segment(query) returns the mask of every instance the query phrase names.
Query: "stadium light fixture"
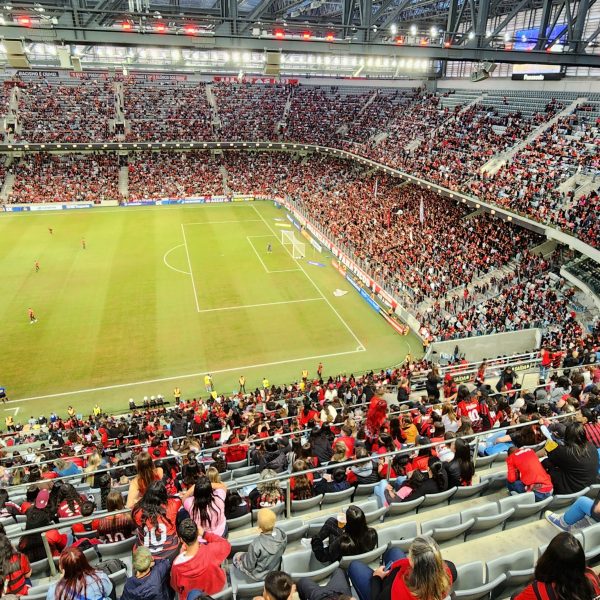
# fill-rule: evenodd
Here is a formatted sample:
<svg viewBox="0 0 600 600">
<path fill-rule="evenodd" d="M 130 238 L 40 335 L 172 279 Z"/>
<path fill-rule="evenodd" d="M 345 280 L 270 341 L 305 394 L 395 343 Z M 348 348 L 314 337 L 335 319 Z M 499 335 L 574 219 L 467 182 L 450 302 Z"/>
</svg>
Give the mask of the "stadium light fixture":
<svg viewBox="0 0 600 600">
<path fill-rule="evenodd" d="M 403 45 L 404 44 L 404 40 L 403 36 L 397 36 L 395 40 L 395 44 L 399 45 Z"/>
<path fill-rule="evenodd" d="M 396 24 L 392 24 L 390 27 L 390 31 L 393 36 L 397 35 L 398 29 Z"/>
<path fill-rule="evenodd" d="M 274 33 L 275 38 L 279 39 L 283 39 L 285 35 L 285 33 L 283 29 L 276 29 L 275 28 Z"/>
<path fill-rule="evenodd" d="M 302 34 L 302 39 L 306 40 L 310 40 L 312 36 L 311 32 L 309 31 L 304 31 Z"/>
<path fill-rule="evenodd" d="M 163 34 L 167 31 L 167 25 L 162 22 L 158 22 L 154 25 L 154 29 L 156 33 Z"/>
<path fill-rule="evenodd" d="M 469 40 L 473 40 L 475 37 L 475 33 L 472 31 L 471 30 L 468 34 L 468 38 Z"/>
<path fill-rule="evenodd" d="M 32 18 L 27 15 L 21 15 L 17 17 L 17 23 L 22 26 L 27 27 L 32 27 Z"/>
<path fill-rule="evenodd" d="M 509 42 L 511 38 L 510 34 L 508 32 L 504 34 L 504 40 L 505 42 Z"/>
<path fill-rule="evenodd" d="M 196 35 L 198 31 L 196 27 L 197 26 L 195 26 L 191 24 L 188 24 L 183 27 L 183 30 L 184 34 L 192 36 Z"/>
<path fill-rule="evenodd" d="M 438 35 L 438 31 L 436 27 L 434 26 L 432 26 L 430 31 L 431 37 L 436 37 Z"/>
<path fill-rule="evenodd" d="M 326 41 L 331 42 L 333 42 L 335 39 L 335 34 L 331 32 L 328 32 L 325 37 Z"/>
<path fill-rule="evenodd" d="M 410 31 L 411 35 L 415 36 L 416 35 L 418 30 L 417 31 L 417 27 L 414 23 L 412 26 L 411 24 Z"/>
<path fill-rule="evenodd" d="M 121 27 L 123 31 L 132 31 L 133 29 L 133 23 L 130 21 L 128 20 L 121 23 Z"/>
<path fill-rule="evenodd" d="M 423 46 L 427 46 L 429 42 L 427 38 L 423 37 L 420 40 L 420 45 Z"/>
</svg>

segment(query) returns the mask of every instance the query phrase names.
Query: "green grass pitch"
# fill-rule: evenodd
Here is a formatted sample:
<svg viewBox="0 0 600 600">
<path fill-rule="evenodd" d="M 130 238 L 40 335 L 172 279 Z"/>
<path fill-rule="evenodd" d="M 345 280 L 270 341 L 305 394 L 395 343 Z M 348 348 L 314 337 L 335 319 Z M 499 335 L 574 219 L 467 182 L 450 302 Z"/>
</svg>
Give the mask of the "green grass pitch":
<svg viewBox="0 0 600 600">
<path fill-rule="evenodd" d="M 61 412 L 71 403 L 84 413 L 97 401 L 106 410 L 124 410 L 130 397 L 139 402 L 143 396 L 161 393 L 171 401 L 174 385 L 179 385 L 185 398 L 203 393 L 203 374 L 211 371 L 218 393 L 232 393 L 240 374 L 247 376 L 247 389 L 257 387 L 265 375 L 275 384 L 298 379 L 304 367 L 313 375 L 321 359 L 325 374 L 382 368 L 402 361 L 407 353 L 421 355 L 421 346 L 415 335 L 400 336 L 375 313 L 331 266 L 329 255 L 316 253 L 306 240 L 306 259 L 294 260 L 280 240 L 286 213 L 269 202 L 216 205 L 123 208 L 0 215 L 2 293 L 0 303 L 3 342 L 0 384 L 5 386 L 12 403 L 1 408 L 19 409 L 17 421 L 54 410 Z M 30 325 L 26 309 L 33 308 L 39 321 Z M 349 291 L 345 296 L 333 296 L 336 288 Z M 325 267 L 310 265 L 309 260 L 323 263 Z"/>
</svg>

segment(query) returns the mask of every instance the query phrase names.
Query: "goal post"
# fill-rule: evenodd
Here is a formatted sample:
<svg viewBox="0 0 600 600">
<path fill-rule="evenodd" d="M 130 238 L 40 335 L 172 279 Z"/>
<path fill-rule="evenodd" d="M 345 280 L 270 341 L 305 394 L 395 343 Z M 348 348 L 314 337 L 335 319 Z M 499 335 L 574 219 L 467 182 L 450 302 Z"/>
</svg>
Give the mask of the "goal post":
<svg viewBox="0 0 600 600">
<path fill-rule="evenodd" d="M 297 239 L 294 232 L 285 230 L 281 232 L 281 242 L 284 246 L 291 246 L 291 253 L 293 258 L 296 259 L 304 258 L 306 254 L 306 244 L 303 242 Z"/>
</svg>

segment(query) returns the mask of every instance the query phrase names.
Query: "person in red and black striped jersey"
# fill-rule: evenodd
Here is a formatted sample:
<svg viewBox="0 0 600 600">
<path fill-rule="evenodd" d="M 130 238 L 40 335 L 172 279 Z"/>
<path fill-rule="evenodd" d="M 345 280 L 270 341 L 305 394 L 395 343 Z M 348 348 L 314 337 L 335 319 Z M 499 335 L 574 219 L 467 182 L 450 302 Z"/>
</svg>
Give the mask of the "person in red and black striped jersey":
<svg viewBox="0 0 600 600">
<path fill-rule="evenodd" d="M 27 595 L 30 584 L 31 567 L 28 558 L 23 554 L 14 549 L 9 539 L 4 535 L 0 535 L 0 575 L 3 581 L 3 594 Z"/>
<path fill-rule="evenodd" d="M 534 574 L 534 581 L 518 594 L 512 600 L 593 600 L 600 595 L 600 580 L 593 570 L 587 567 L 583 548 L 578 540 L 569 533 L 565 532 L 557 535 L 550 543 L 538 561 Z"/>
<path fill-rule="evenodd" d="M 593 444 L 596 448 L 600 448 L 600 424 L 598 421 L 598 415 L 587 408 L 583 408 L 581 412 L 586 439 Z"/>
</svg>

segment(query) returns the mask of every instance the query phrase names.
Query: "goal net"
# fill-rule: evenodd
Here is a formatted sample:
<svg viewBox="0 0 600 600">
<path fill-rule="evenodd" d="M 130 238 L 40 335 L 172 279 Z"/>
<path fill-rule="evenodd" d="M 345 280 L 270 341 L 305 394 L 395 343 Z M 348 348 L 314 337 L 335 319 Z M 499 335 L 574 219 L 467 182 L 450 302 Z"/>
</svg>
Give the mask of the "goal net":
<svg viewBox="0 0 600 600">
<path fill-rule="evenodd" d="M 291 246 L 291 251 L 293 259 L 299 259 L 305 257 L 305 251 L 306 245 L 295 237 L 295 233 L 292 231 L 282 231 L 282 237 L 281 241 L 284 246 Z"/>
</svg>

